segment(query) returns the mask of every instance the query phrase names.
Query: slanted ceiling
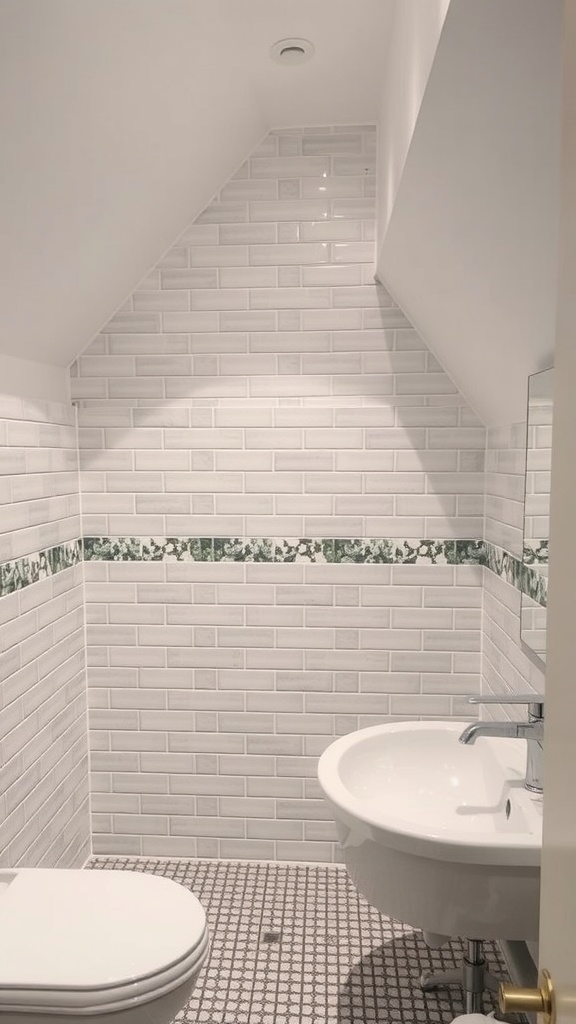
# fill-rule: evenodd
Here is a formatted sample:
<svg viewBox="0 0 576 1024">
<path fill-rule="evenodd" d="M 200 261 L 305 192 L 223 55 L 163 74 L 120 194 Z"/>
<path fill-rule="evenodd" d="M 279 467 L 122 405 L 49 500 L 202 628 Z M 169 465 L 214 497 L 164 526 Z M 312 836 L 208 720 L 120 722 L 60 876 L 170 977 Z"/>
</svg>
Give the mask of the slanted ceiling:
<svg viewBox="0 0 576 1024">
<path fill-rule="evenodd" d="M 2 242 L 0 258 L 0 355 L 60 366 L 66 366 L 87 344 L 186 225 L 195 218 L 271 127 L 377 121 L 382 61 L 393 0 L 177 0 L 3 0 L 0 9 L 0 129 L 3 153 L 0 168 Z M 316 59 L 300 67 L 280 67 L 272 62 L 267 51 L 277 39 L 296 35 L 310 38 L 316 46 Z"/>
<path fill-rule="evenodd" d="M 415 127 L 388 227 L 380 244 L 378 274 L 486 424 L 511 423 L 525 418 L 527 375 L 553 364 L 556 308 L 560 141 L 562 0 L 451 0 Z"/>
<path fill-rule="evenodd" d="M 382 108 L 380 164 L 396 168 L 380 186 L 387 203 L 380 216 L 379 275 L 471 404 L 488 425 L 523 419 L 527 375 L 553 362 L 557 268 L 559 132 L 562 0 L 315 0 L 2 0 L 0 7 L 0 197 L 2 233 L 0 276 L 0 369 L 38 394 L 46 373 L 26 360 L 62 368 L 83 350 L 187 224 L 195 218 L 271 127 L 376 122 Z M 299 67 L 279 67 L 267 55 L 272 42 L 295 34 L 310 38 L 316 46 L 315 60 Z"/>
</svg>

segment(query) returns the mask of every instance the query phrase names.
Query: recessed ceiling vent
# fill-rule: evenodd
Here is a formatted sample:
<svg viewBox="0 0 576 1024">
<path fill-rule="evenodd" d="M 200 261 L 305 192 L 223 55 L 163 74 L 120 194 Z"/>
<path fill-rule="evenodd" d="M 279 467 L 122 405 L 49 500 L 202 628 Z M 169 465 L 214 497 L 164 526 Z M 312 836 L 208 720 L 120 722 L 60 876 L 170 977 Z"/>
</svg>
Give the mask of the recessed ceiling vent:
<svg viewBox="0 0 576 1024">
<path fill-rule="evenodd" d="M 276 42 L 271 48 L 270 53 L 274 61 L 281 64 L 290 65 L 301 64 L 308 60 L 314 55 L 315 49 L 313 44 L 308 40 L 300 38 L 287 38 Z"/>
</svg>

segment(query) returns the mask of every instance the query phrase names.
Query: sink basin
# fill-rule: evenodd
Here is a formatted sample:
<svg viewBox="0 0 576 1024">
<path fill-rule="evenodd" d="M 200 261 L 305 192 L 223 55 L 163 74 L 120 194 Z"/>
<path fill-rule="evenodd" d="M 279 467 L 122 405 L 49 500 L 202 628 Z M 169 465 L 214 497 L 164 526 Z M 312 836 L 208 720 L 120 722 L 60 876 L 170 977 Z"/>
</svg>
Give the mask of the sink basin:
<svg viewBox="0 0 576 1024">
<path fill-rule="evenodd" d="M 359 891 L 375 906 L 387 915 L 428 932 L 479 939 L 513 939 L 536 940 L 538 936 L 540 858 L 542 827 L 542 797 L 523 788 L 527 751 L 523 740 L 483 737 L 471 746 L 457 742 L 464 726 L 457 722 L 404 722 L 364 729 L 334 741 L 319 760 L 318 775 L 321 788 L 334 816 L 347 868 Z"/>
</svg>

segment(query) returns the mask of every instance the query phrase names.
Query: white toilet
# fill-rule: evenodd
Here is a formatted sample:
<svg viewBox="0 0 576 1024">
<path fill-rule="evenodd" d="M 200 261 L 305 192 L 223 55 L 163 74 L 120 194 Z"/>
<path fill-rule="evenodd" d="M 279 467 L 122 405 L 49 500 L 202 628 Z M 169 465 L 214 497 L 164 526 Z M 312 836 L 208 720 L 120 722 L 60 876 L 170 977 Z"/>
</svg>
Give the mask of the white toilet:
<svg viewBox="0 0 576 1024">
<path fill-rule="evenodd" d="M 4 1024 L 118 1024 L 168 1024 L 188 1000 L 208 953 L 208 934 L 205 913 L 197 898 L 186 888 L 166 878 L 132 871 L 41 869 L 0 870 L 0 1021 Z"/>
</svg>

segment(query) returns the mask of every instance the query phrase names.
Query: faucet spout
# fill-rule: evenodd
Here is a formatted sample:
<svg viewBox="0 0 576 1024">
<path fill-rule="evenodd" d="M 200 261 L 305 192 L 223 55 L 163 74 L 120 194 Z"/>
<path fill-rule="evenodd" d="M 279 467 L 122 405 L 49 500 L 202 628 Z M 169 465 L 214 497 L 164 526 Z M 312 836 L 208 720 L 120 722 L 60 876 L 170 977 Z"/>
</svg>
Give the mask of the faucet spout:
<svg viewBox="0 0 576 1024">
<path fill-rule="evenodd" d="M 525 788 L 540 794 L 543 790 L 543 756 L 544 722 L 543 714 L 537 714 L 535 709 L 542 710 L 542 703 L 530 702 L 529 720 L 520 722 L 510 721 L 485 721 L 472 723 L 465 728 L 458 739 L 461 743 L 467 745 L 475 743 L 477 739 L 484 736 L 489 737 L 518 738 L 527 740 L 527 763 L 525 783 Z M 486 703 L 495 703 L 496 699 L 488 699 Z M 472 701 L 479 704 L 480 700 L 477 698 Z M 513 703 L 520 703 L 517 698 Z"/>
<path fill-rule="evenodd" d="M 476 722 L 469 725 L 459 737 L 459 741 L 464 744 L 473 744 L 480 736 L 485 736 L 509 738 L 523 738 L 529 740 L 543 740 L 543 721 L 533 722 L 514 722 L 510 721 L 496 722 Z"/>
<path fill-rule="evenodd" d="M 517 733 L 512 731 L 513 722 L 476 722 L 470 724 L 462 733 L 459 738 L 459 742 L 466 745 L 475 743 L 478 738 L 482 736 L 515 737 Z"/>
</svg>

